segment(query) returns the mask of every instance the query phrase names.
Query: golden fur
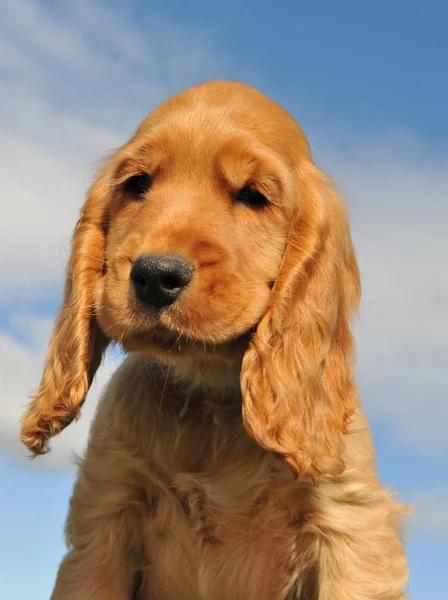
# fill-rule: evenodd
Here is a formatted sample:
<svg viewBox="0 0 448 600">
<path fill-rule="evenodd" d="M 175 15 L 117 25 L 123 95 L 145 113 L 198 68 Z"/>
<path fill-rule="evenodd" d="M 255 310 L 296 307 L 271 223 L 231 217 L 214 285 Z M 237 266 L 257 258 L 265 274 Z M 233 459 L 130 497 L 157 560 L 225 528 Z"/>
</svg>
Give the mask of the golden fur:
<svg viewBox="0 0 448 600">
<path fill-rule="evenodd" d="M 408 572 L 400 535 L 401 516 L 407 511 L 379 483 L 370 433 L 357 395 L 350 320 L 358 305 L 361 286 L 345 210 L 329 179 L 314 165 L 304 133 L 287 112 L 249 86 L 229 82 L 213 82 L 196 86 L 166 101 L 142 123 L 131 140 L 108 159 L 89 193 L 74 234 L 64 300 L 49 346 L 42 382 L 22 421 L 21 437 L 34 455 L 48 451 L 48 440 L 76 418 L 109 341 L 117 341 L 130 354 L 115 374 L 100 403 L 70 504 L 66 533 L 69 550 L 61 565 L 52 598 L 56 600 L 394 600 L 404 598 Z M 136 299 L 130 280 L 130 267 L 142 253 L 179 253 L 195 265 L 194 278 L 173 305 L 153 312 Z M 129 196 L 125 182 L 142 172 L 151 176 L 151 187 L 138 199 Z M 267 205 L 252 206 L 238 200 L 238 190 L 250 186 L 268 199 Z"/>
</svg>

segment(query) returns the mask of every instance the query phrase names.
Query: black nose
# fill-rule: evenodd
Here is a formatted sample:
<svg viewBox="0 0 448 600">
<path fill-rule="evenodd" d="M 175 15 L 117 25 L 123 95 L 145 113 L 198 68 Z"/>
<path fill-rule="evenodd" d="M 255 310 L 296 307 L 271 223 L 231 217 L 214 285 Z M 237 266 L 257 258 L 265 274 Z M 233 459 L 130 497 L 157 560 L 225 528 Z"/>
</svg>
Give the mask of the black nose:
<svg viewBox="0 0 448 600">
<path fill-rule="evenodd" d="M 190 263 L 180 256 L 176 255 L 161 254 L 159 255 L 141 255 L 135 262 L 131 269 L 130 275 L 134 286 L 137 297 L 147 305 L 157 308 L 161 308 L 172 304 L 179 296 L 192 279 L 194 268 Z"/>
</svg>

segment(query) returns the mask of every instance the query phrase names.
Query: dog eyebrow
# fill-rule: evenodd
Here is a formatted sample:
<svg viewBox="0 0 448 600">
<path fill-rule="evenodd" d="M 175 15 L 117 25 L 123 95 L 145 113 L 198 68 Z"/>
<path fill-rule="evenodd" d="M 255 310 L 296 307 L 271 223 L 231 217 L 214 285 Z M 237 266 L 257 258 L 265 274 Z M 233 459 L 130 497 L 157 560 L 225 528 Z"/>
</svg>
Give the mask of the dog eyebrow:
<svg viewBox="0 0 448 600">
<path fill-rule="evenodd" d="M 250 186 L 255 188 L 262 193 L 267 196 L 271 204 L 281 204 L 283 194 L 285 186 L 284 178 L 281 172 L 285 169 L 277 168 L 270 152 L 263 150 L 242 148 L 239 152 L 232 151 L 230 154 L 226 149 L 216 156 L 215 167 L 221 180 L 231 191 L 235 192 L 246 186 Z"/>
</svg>

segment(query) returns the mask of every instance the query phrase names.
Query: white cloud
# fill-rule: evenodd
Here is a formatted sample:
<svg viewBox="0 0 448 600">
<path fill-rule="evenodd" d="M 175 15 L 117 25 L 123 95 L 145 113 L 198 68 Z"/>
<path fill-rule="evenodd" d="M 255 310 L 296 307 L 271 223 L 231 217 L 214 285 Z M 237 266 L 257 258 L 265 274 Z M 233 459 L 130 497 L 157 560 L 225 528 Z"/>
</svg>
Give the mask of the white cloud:
<svg viewBox="0 0 448 600">
<path fill-rule="evenodd" d="M 17 332 L 26 336 L 24 342 L 20 342 L 8 335 L 0 334 L 0 372 L 2 417 L 0 424 L 1 445 L 8 455 L 21 462 L 25 461 L 28 455 L 26 448 L 19 442 L 19 423 L 30 395 L 38 385 L 42 374 L 44 351 L 51 329 L 52 321 L 46 318 L 40 318 L 35 315 L 17 313 L 12 316 L 11 321 L 17 324 Z M 33 468 L 63 467 L 74 466 L 75 456 L 81 456 L 85 448 L 89 429 L 102 389 L 121 361 L 119 353 L 114 350 L 107 354 L 103 365 L 99 370 L 83 407 L 81 418 L 66 429 L 63 433 L 52 440 L 52 451 L 44 457 L 36 459 L 33 463 Z"/>
<path fill-rule="evenodd" d="M 153 22 L 149 33 L 138 29 L 121 13 L 104 3 L 87 0 L 58 1 L 46 4 L 31 0 L 0 0 L 0 75 L 2 82 L 0 89 L 0 158 L 2 165 L 0 196 L 9 217 L 0 219 L 0 302 L 48 295 L 49 288 L 55 292 L 55 282 L 59 282 L 72 229 L 86 189 L 92 177 L 95 163 L 106 153 L 126 140 L 142 118 L 166 96 L 185 86 L 210 77 L 217 66 L 210 49 L 198 42 L 193 32 L 172 30 L 165 22 Z"/>
<path fill-rule="evenodd" d="M 351 145 L 350 153 L 322 152 L 326 169 L 335 175 L 348 201 L 351 210 L 352 230 L 360 266 L 363 288 L 360 318 L 356 327 L 358 347 L 358 375 L 366 406 L 371 416 L 388 421 L 397 440 L 420 453 L 443 456 L 448 447 L 444 424 L 448 421 L 448 371 L 446 364 L 448 353 L 448 272 L 446 265 L 448 254 L 448 238 L 446 234 L 448 219 L 448 154 L 443 158 L 433 157 L 412 138 L 401 136 L 397 139 L 385 135 L 376 139 L 366 148 L 365 142 Z"/>
<path fill-rule="evenodd" d="M 421 493 L 417 493 L 411 501 L 414 503 L 415 509 L 414 515 L 412 520 L 414 529 L 416 533 L 418 532 L 441 539 L 448 539 L 448 487 L 438 489 L 432 489 Z"/>
<path fill-rule="evenodd" d="M 3 217 L 0 221 L 0 304 L 59 297 L 62 286 L 62 270 L 72 229 L 96 160 L 125 140 L 141 118 L 164 97 L 189 84 L 224 74 L 214 55 L 196 32 L 175 30 L 166 23 L 152 20 L 151 27 L 137 28 L 125 15 L 103 2 L 75 0 L 40 3 L 35 0 L 0 0 L 0 75 L 2 82 L 0 89 L 0 159 L 3 163 L 0 190 Z M 448 352 L 448 286 L 446 225 L 448 218 L 446 161 L 436 159 L 411 136 L 377 135 L 375 139 L 345 141 L 343 151 L 321 137 L 310 135 L 321 165 L 338 180 L 350 203 L 354 237 L 362 273 L 364 296 L 358 333 L 360 383 L 370 415 L 389 421 L 398 440 L 417 452 L 441 454 L 448 444 L 443 425 L 448 421 L 448 377 L 445 363 Z M 4 333 L 0 339 L 0 369 L 2 418 L 0 430 L 1 443 L 18 457 L 22 451 L 17 444 L 17 426 L 27 395 L 38 385 L 42 363 L 42 338 L 49 324 L 32 311 L 27 315 L 8 315 L 20 334 L 29 336 L 32 347 Z M 82 448 L 98 392 L 111 369 L 102 369 L 80 420 L 55 440 L 54 450 L 41 464 L 66 463 L 73 450 Z"/>
<path fill-rule="evenodd" d="M 0 158 L 2 165 L 0 192 L 3 216 L 0 220 L 0 306 L 14 306 L 20 301 L 30 304 L 43 299 L 53 300 L 61 296 L 63 271 L 72 230 L 97 161 L 106 153 L 126 140 L 142 118 L 165 97 L 184 87 L 213 77 L 212 72 L 221 68 L 212 52 L 194 30 L 173 28 L 167 22 L 152 20 L 150 28 L 137 28 L 123 12 L 118 12 L 109 4 L 92 0 L 57 0 L 51 4 L 30 0 L 0 0 L 0 104 Z M 52 323 L 31 309 L 26 313 L 5 313 L 15 336 L 0 331 L 0 358 L 1 406 L 0 443 L 7 452 L 22 461 L 27 453 L 18 440 L 18 424 L 28 397 L 40 382 L 44 350 Z M 52 453 L 32 464 L 43 467 L 72 464 L 74 455 L 82 452 L 101 389 L 119 362 L 111 353 L 99 371 L 82 411 L 82 418 L 54 440 Z"/>
</svg>

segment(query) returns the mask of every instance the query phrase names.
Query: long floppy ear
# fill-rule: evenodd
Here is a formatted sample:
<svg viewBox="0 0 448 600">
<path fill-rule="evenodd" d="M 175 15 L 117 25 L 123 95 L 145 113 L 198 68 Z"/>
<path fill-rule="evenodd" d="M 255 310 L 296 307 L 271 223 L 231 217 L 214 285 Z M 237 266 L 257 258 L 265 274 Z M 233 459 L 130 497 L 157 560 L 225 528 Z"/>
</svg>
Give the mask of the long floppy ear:
<svg viewBox="0 0 448 600">
<path fill-rule="evenodd" d="M 108 186 L 104 174 L 92 185 L 74 231 L 71 254 L 67 270 L 63 305 L 57 318 L 47 351 L 43 375 L 39 388 L 28 406 L 21 423 L 21 440 L 31 451 L 33 455 L 46 453 L 49 449 L 48 439 L 58 433 L 79 416 L 80 409 L 108 343 L 106 338 L 95 321 L 93 291 L 95 282 L 101 275 L 105 262 L 105 231 L 107 220 L 107 204 Z"/>
<path fill-rule="evenodd" d="M 280 271 L 272 292 L 270 304 L 259 324 L 243 360 L 241 375 L 243 399 L 243 416 L 246 429 L 262 447 L 281 455 L 300 476 L 306 475 L 315 481 L 319 475 L 342 473 L 344 466 L 342 458 L 343 436 L 357 405 L 357 393 L 354 378 L 353 340 L 350 330 L 350 316 L 358 308 L 360 293 L 359 274 L 344 207 L 325 175 L 310 161 L 302 166 L 299 175 L 299 192 L 298 205 Z"/>
</svg>

